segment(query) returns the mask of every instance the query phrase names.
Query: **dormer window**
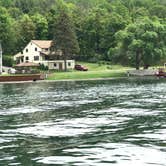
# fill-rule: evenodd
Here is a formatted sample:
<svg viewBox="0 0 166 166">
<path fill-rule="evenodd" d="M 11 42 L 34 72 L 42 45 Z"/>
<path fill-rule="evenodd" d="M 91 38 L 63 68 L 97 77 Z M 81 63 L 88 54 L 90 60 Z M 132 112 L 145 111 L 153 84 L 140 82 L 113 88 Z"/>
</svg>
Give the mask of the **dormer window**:
<svg viewBox="0 0 166 166">
<path fill-rule="evenodd" d="M 37 51 L 37 47 L 36 46 L 35 51 Z"/>
</svg>

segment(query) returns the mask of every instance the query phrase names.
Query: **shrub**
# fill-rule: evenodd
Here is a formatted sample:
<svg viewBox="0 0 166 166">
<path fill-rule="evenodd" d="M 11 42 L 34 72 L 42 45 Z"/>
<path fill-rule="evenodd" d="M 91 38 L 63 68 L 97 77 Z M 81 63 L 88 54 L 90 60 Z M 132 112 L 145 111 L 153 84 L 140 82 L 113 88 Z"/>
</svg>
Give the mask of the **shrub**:
<svg viewBox="0 0 166 166">
<path fill-rule="evenodd" d="M 40 70 L 47 71 L 48 70 L 48 66 L 43 65 L 45 64 L 39 64 L 41 65 L 37 68 Z"/>
<path fill-rule="evenodd" d="M 13 57 L 8 55 L 4 55 L 2 59 L 3 63 L 3 66 L 12 67 L 14 65 L 14 61 Z"/>
</svg>

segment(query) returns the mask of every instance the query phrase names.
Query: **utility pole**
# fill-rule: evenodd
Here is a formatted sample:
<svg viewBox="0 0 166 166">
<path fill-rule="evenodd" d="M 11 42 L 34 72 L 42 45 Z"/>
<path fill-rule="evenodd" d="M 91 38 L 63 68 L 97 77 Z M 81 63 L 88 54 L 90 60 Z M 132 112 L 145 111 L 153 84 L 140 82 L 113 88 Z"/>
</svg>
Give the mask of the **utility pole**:
<svg viewBox="0 0 166 166">
<path fill-rule="evenodd" d="M 2 46 L 0 41 L 0 74 L 2 74 Z"/>
</svg>

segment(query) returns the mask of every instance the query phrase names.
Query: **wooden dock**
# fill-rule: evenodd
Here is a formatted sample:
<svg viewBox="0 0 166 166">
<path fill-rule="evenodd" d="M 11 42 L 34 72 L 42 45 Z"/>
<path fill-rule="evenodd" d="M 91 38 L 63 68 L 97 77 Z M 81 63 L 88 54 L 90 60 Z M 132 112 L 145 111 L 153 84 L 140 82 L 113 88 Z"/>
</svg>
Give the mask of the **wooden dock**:
<svg viewBox="0 0 166 166">
<path fill-rule="evenodd" d="M 34 74 L 32 75 L 18 75 L 4 76 L 0 76 L 0 82 L 12 82 L 27 81 L 31 81 L 44 80 L 45 76 L 42 74 Z"/>
</svg>

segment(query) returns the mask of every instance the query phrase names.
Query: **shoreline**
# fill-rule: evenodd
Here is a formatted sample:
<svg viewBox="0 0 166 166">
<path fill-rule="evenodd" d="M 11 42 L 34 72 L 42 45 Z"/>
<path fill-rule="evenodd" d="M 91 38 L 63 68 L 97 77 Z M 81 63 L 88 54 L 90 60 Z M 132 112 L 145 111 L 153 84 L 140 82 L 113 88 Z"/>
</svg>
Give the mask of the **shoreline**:
<svg viewBox="0 0 166 166">
<path fill-rule="evenodd" d="M 165 78 L 161 78 L 153 76 L 129 76 L 129 77 L 127 76 L 125 77 L 116 77 L 102 78 L 98 78 L 82 79 L 69 79 L 53 80 L 40 80 L 32 81 L 34 80 L 28 81 L 14 81 L 4 82 L 0 82 L 0 86 L 2 84 L 18 84 L 33 83 L 51 83 L 56 82 L 54 83 L 59 82 L 73 82 L 88 81 L 100 81 L 109 80 L 124 79 L 130 79 L 128 80 L 135 79 L 154 79 L 156 80 L 163 79 Z"/>
<path fill-rule="evenodd" d="M 32 81 L 34 80 L 28 81 L 14 81 L 6 82 L 8 81 L 4 82 L 0 82 L 0 84 L 14 84 L 29 83 L 42 83 L 57 82 L 71 82 L 75 81 L 73 82 L 84 81 L 96 81 L 100 80 L 98 81 L 102 80 L 100 81 L 105 80 L 113 80 L 118 79 L 127 78 L 129 77 L 113 77 L 115 78 L 109 77 L 111 78 L 99 78 L 85 79 L 69 79 L 55 80 L 46 80 L 48 79 L 44 80 L 40 80 Z"/>
</svg>

